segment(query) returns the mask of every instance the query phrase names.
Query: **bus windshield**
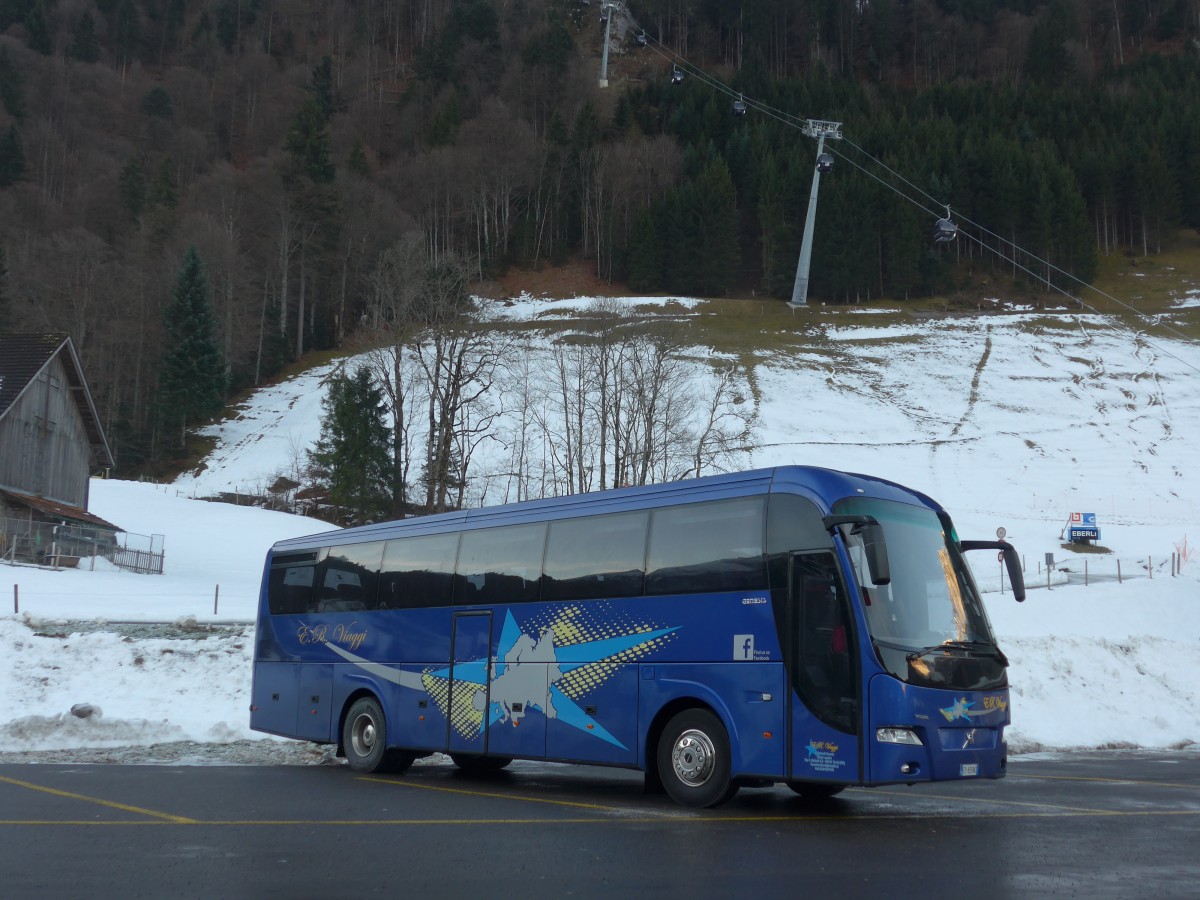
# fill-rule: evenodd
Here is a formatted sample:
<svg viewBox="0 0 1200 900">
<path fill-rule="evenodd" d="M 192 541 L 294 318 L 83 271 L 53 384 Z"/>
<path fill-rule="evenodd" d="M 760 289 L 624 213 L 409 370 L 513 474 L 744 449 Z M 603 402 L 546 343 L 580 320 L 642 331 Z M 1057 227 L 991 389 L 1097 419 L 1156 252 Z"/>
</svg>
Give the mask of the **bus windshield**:
<svg viewBox="0 0 1200 900">
<path fill-rule="evenodd" d="M 959 550 L 949 522 L 930 509 L 880 499 L 848 498 L 834 505 L 836 514 L 871 515 L 883 526 L 892 576 L 889 585 L 871 585 L 861 539 L 842 529 L 861 591 L 866 620 L 879 660 L 891 674 L 907 682 L 956 689 L 991 689 L 1004 686 L 1007 661 L 997 647 L 979 592 Z"/>
</svg>

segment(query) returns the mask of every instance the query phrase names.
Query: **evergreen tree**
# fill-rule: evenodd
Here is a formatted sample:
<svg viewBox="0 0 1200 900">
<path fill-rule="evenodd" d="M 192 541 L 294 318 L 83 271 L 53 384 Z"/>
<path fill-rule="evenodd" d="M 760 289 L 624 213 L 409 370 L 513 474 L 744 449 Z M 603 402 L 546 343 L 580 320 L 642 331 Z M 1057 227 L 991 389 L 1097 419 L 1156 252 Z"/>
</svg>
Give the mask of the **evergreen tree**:
<svg viewBox="0 0 1200 900">
<path fill-rule="evenodd" d="M 0 188 L 6 187 L 14 183 L 24 175 L 26 163 L 23 149 L 19 134 L 15 126 L 11 125 L 4 137 L 0 138 Z"/>
<path fill-rule="evenodd" d="M 689 227 L 690 289 L 709 295 L 723 293 L 733 286 L 740 260 L 738 237 L 738 215 L 734 185 L 728 168 L 722 158 L 718 157 L 708 164 L 686 194 L 685 219 Z"/>
<path fill-rule="evenodd" d="M 85 12 L 78 23 L 73 33 L 73 40 L 68 55 L 81 62 L 94 63 L 99 60 L 99 44 L 96 33 L 96 21 L 90 12 Z"/>
<path fill-rule="evenodd" d="M 323 114 L 319 101 L 314 97 L 309 97 L 304 102 L 286 137 L 285 148 L 291 157 L 294 168 L 317 184 L 332 184 L 335 176 L 335 168 L 331 160 L 331 146 L 328 123 Z"/>
<path fill-rule="evenodd" d="M 141 31 L 140 14 L 136 4 L 131 0 L 122 0 L 117 8 L 115 30 L 115 42 L 123 62 L 132 61 L 140 41 Z"/>
<path fill-rule="evenodd" d="M 178 190 L 176 186 L 173 160 L 169 154 L 162 158 L 154 179 L 149 188 L 148 199 L 150 205 L 163 207 L 167 209 L 174 209 L 178 202 Z"/>
<path fill-rule="evenodd" d="M 45 0 L 39 0 L 31 5 L 25 17 L 24 23 L 27 33 L 28 46 L 35 51 L 48 56 L 54 53 L 53 33 L 48 18 Z"/>
<path fill-rule="evenodd" d="M 318 442 L 308 455 L 318 479 L 327 488 L 331 502 L 346 512 L 352 523 L 360 524 L 378 519 L 388 513 L 391 503 L 388 487 L 391 476 L 390 447 L 391 431 L 387 424 L 382 390 L 375 384 L 368 366 L 361 364 L 350 378 L 342 372 L 331 382 L 322 403 L 324 411 Z"/>
<path fill-rule="evenodd" d="M 118 188 L 122 203 L 133 218 L 139 217 L 144 209 L 146 201 L 146 186 L 145 175 L 140 162 L 136 159 L 132 159 L 122 170 L 118 179 Z"/>
<path fill-rule="evenodd" d="M 312 74 L 313 79 L 310 90 L 317 103 L 326 124 L 332 120 L 335 110 L 335 105 L 331 57 L 325 55 L 318 65 L 314 67 Z"/>
<path fill-rule="evenodd" d="M 359 135 L 352 146 L 347 163 L 347 167 L 356 174 L 364 178 L 370 178 L 372 173 L 366 151 L 365 140 Z"/>
<path fill-rule="evenodd" d="M 188 249 L 178 273 L 172 301 L 165 310 L 167 349 L 161 368 L 158 394 L 159 420 L 165 430 L 178 428 L 182 448 L 187 425 L 212 416 L 222 408 L 226 381 L 226 367 L 218 345 L 215 319 L 209 299 L 209 288 L 203 266 L 196 249 L 193 245 Z"/>
<path fill-rule="evenodd" d="M 22 80 L 14 64 L 9 57 L 6 47 L 0 45 L 0 104 L 13 117 L 19 119 L 24 115 L 23 95 L 21 89 Z"/>
<path fill-rule="evenodd" d="M 267 304 L 261 334 L 261 340 L 259 374 L 259 384 L 262 379 L 271 377 L 291 361 L 291 344 L 282 325 L 282 311 L 280 302 L 276 300 Z"/>
<path fill-rule="evenodd" d="M 630 236 L 627 257 L 628 281 L 630 288 L 638 291 L 655 292 L 662 289 L 663 252 L 662 243 L 662 233 L 653 208 L 640 210 L 635 219 Z"/>
<path fill-rule="evenodd" d="M 7 279 L 6 254 L 3 245 L 0 245 L 0 333 L 9 331 L 12 327 L 11 303 L 7 289 L 8 284 Z"/>
<path fill-rule="evenodd" d="M 140 105 L 140 111 L 147 116 L 169 119 L 174 115 L 170 97 L 166 90 L 160 86 L 154 86 L 144 96 Z"/>
</svg>

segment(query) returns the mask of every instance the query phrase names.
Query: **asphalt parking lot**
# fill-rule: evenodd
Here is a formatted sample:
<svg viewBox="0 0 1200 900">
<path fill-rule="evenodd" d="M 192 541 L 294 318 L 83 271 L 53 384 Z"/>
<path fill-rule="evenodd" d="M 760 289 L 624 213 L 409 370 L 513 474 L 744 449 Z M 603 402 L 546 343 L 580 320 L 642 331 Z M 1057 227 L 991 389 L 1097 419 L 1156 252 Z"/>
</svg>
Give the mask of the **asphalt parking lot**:
<svg viewBox="0 0 1200 900">
<path fill-rule="evenodd" d="M 366 777 L 332 766 L 198 766 L 0 765 L 0 859 L 5 897 L 302 897 L 397 894 L 407 897 L 461 897 L 468 893 L 502 897 L 798 896 L 813 891 L 856 897 L 962 896 L 1197 897 L 1200 885 L 1200 752 L 1158 753 L 1124 751 L 1015 758 L 1005 780 L 850 790 L 830 801 L 806 803 L 784 787 L 744 790 L 728 804 L 708 811 L 679 808 L 662 795 L 645 794 L 637 772 L 520 762 L 495 778 L 469 778 L 447 762 L 413 767 L 405 776 Z"/>
</svg>

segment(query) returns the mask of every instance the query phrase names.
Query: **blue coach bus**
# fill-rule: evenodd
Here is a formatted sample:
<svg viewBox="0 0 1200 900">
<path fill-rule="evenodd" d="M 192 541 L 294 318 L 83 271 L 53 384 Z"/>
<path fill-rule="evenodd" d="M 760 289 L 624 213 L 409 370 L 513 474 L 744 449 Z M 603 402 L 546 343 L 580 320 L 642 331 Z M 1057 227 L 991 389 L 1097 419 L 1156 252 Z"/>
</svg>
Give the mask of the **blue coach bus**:
<svg viewBox="0 0 1200 900">
<path fill-rule="evenodd" d="M 1007 660 L 998 648 L 963 551 L 999 549 L 1017 600 L 1025 597 L 1017 553 L 1003 541 L 960 541 L 946 512 L 929 497 L 886 480 L 817 468 L 791 466 L 406 519 L 280 541 L 266 557 L 255 647 L 251 728 L 264 732 L 334 745 L 357 772 L 403 771 L 418 757 L 442 751 L 464 770 L 496 771 L 516 758 L 633 767 L 683 805 L 706 808 L 730 798 L 740 787 L 784 783 L 803 796 L 830 796 L 849 786 L 1003 777 L 1006 766 L 1005 726 L 1010 723 Z"/>
</svg>

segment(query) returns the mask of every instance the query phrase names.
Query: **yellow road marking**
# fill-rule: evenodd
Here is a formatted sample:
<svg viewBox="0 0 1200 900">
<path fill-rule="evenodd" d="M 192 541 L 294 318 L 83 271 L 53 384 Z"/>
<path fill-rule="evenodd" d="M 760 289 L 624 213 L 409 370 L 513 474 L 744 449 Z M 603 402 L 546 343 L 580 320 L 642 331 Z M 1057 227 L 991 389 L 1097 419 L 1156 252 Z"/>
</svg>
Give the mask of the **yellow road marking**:
<svg viewBox="0 0 1200 900">
<path fill-rule="evenodd" d="M 78 800 L 148 817 L 153 821 L 33 820 L 0 819 L 0 826 L 113 826 L 177 824 L 219 826 L 380 826 L 610 824 L 615 823 L 648 824 L 667 822 L 696 824 L 887 820 L 927 820 L 931 818 L 1042 818 L 1164 816 L 1200 815 L 1200 810 L 1108 810 L 982 797 L 954 796 L 873 789 L 869 794 L 938 800 L 975 805 L 985 803 L 1030 809 L 1010 812 L 982 813 L 941 811 L 932 816 L 928 811 L 840 813 L 769 815 L 711 815 L 679 809 L 648 815 L 633 808 L 455 788 L 363 776 L 359 780 L 482 798 L 501 799 L 593 810 L 616 815 L 570 818 L 371 819 L 332 820 L 310 819 L 288 820 L 200 820 L 116 802 L 0 776 L 0 782 L 68 799 Z M 1056 776 L 1024 776 L 1119 783 L 1122 779 L 1080 778 Z M 1180 787 L 1192 787 L 1188 785 L 1161 785 Z"/>
<path fill-rule="evenodd" d="M 1150 781 L 1135 779 L 1092 776 L 1066 776 L 1044 775 L 1009 772 L 1008 778 L 1025 778 L 1047 780 L 1073 781 L 1118 784 L 1128 784 L 1142 786 L 1149 786 L 1191 789 L 1200 789 L 1200 784 L 1185 784 L 1166 782 Z"/>
<path fill-rule="evenodd" d="M 903 796 L 913 799 L 930 799 L 981 804 L 990 803 L 1001 805 L 1024 807 L 1031 807 L 1037 809 L 1058 810 L 1071 813 L 1081 813 L 1101 815 L 1115 815 L 1121 812 L 1084 807 L 1077 807 L 1045 802 L 1036 802 L 1009 800 L 975 796 L 957 796 L 930 794 L 923 791 L 919 793 L 871 789 L 871 794 L 878 794 L 894 796 Z"/>
<path fill-rule="evenodd" d="M 140 821 L 62 820 L 0 820 L 0 826 L 162 826 L 176 824 L 217 827 L 278 827 L 297 826 L 308 827 L 415 826 L 516 825 L 659 824 L 663 823 L 699 825 L 863 821 L 923 821 L 968 818 L 989 819 L 1184 816 L 1200 815 L 1200 810 L 1082 811 L 1050 811 L 1043 812 L 1019 811 L 977 815 L 964 813 L 931 815 L 927 812 L 797 815 L 685 816 L 640 816 L 560 818 L 414 819 L 312 820 L 205 820 L 187 819 L 180 823 L 161 820 Z"/>
<path fill-rule="evenodd" d="M 493 792 L 462 789 L 423 784 L 410 780 L 396 780 L 366 776 L 358 776 L 358 780 L 426 790 L 471 796 L 503 799 L 546 804 L 577 808 L 591 809 L 609 812 L 628 812 L 630 808 L 561 800 L 515 795 Z"/>
<path fill-rule="evenodd" d="M 0 782 L 69 799 L 78 800 L 150 817 L 178 824 L 196 824 L 197 820 L 171 814 L 115 802 L 52 788 L 2 776 L 0 776 Z"/>
</svg>

